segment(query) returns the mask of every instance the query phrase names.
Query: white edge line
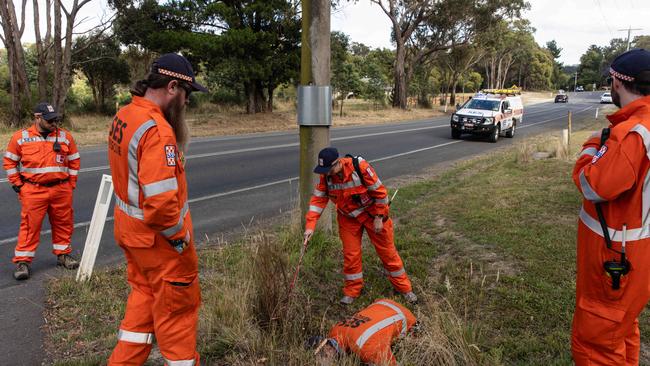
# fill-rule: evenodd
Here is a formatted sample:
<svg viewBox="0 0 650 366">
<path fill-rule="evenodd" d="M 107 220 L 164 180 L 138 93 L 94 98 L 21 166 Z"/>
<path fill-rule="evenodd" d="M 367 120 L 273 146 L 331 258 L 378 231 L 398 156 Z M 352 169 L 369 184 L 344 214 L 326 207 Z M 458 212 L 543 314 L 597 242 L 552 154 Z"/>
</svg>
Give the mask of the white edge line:
<svg viewBox="0 0 650 366">
<path fill-rule="evenodd" d="M 289 182 L 300 179 L 298 176 L 258 185 L 234 190 L 196 198 L 188 200 L 188 203 L 193 203 L 227 196 L 235 194 L 249 191 Z M 387 160 L 420 152 L 439 148 L 450 145 L 464 142 L 464 140 L 460 140 L 458 141 L 453 141 L 428 147 L 409 151 L 375 159 L 369 160 L 372 163 Z M 562 116 L 552 119 L 546 120 L 523 126 L 520 129 L 537 125 L 563 118 L 566 116 Z M 0 245 L 14 242 L 18 239 L 16 237 L 0 240 Z M 82 222 L 74 225 L 75 228 L 88 226 L 91 222 Z M 51 230 L 41 231 L 41 235 L 46 235 L 51 233 Z M 580 113 L 593 107 L 588 107 L 575 113 Z M 114 221 L 112 216 L 106 219 L 106 222 Z M 436 128 L 438 127 L 421 128 L 426 129 Z"/>
</svg>

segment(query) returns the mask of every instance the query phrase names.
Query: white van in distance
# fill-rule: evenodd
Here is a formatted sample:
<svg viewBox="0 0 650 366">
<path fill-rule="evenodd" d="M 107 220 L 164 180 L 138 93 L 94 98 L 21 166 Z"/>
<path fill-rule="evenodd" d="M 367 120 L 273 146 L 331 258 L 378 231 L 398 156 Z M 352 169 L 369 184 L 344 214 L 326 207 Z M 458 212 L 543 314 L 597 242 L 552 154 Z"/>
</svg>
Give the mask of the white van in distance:
<svg viewBox="0 0 650 366">
<path fill-rule="evenodd" d="M 512 138 L 514 136 L 516 128 L 522 123 L 523 117 L 523 104 L 520 96 L 508 93 L 484 93 L 482 92 L 475 95 L 451 116 L 451 134 L 453 139 L 460 139 L 463 133 L 482 135 L 487 136 L 490 142 L 497 142 L 500 136 Z"/>
</svg>

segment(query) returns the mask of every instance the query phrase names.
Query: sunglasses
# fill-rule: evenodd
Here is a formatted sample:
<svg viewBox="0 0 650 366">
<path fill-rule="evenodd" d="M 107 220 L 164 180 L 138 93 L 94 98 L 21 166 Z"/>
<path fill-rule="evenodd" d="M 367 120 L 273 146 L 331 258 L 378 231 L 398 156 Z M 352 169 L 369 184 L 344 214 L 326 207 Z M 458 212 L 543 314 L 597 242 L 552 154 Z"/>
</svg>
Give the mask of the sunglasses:
<svg viewBox="0 0 650 366">
<path fill-rule="evenodd" d="M 607 84 L 611 86 L 613 82 L 613 78 L 612 76 L 608 76 L 606 79 Z"/>
</svg>

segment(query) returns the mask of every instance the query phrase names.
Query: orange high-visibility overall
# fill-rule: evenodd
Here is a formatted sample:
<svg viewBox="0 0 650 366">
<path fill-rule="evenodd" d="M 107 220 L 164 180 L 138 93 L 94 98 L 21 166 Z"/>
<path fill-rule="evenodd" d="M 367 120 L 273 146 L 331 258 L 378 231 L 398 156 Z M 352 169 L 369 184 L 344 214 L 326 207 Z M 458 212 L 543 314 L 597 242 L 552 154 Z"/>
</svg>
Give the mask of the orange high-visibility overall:
<svg viewBox="0 0 650 366">
<path fill-rule="evenodd" d="M 334 339 L 338 353 L 352 352 L 358 355 L 362 362 L 378 365 L 398 365 L 391 349 L 392 343 L 397 339 L 404 336 L 416 322 L 415 316 L 405 307 L 389 299 L 380 299 L 352 316 L 337 323 L 330 331 L 329 338 Z"/>
<path fill-rule="evenodd" d="M 637 365 L 639 361 L 640 341 L 637 317 L 650 298 L 650 176 L 648 172 L 650 165 L 650 97 L 645 97 L 634 101 L 609 117 L 611 134 L 604 146 L 600 147 L 600 137 L 592 137 L 586 142 L 574 169 L 573 178 L 584 197 L 578 226 L 576 304 L 573 322 L 572 341 L 572 354 L 576 365 Z M 594 203 L 601 203 L 614 249 L 621 251 L 623 236 L 623 226 L 626 225 L 626 254 L 631 266 L 629 273 L 621 278 L 620 290 L 612 289 L 612 280 L 605 271 L 603 265 L 605 261 L 620 261 L 620 255 L 606 247 Z"/>
<path fill-rule="evenodd" d="M 388 278 L 396 290 L 402 293 L 406 293 L 412 290 L 410 281 L 405 271 L 403 263 L 394 245 L 392 220 L 388 217 L 389 211 L 389 200 L 386 189 L 371 166 L 363 159 L 359 157 L 359 166 L 363 177 L 359 177 L 353 166 L 352 158 L 346 157 L 340 159 L 343 165 L 342 178 L 337 175 L 330 177 L 320 174 L 320 180 L 315 189 L 310 201 L 309 211 L 306 215 L 306 229 L 314 229 L 317 221 L 330 199 L 336 206 L 340 237 L 343 244 L 344 258 L 344 294 L 353 297 L 359 297 L 363 284 L 362 261 L 361 245 L 364 228 L 379 256 L 387 273 Z M 373 226 L 373 217 L 377 215 L 382 215 L 384 219 L 383 230 L 379 233 L 375 233 Z"/>
<path fill-rule="evenodd" d="M 134 96 L 131 104 L 119 110 L 112 123 L 108 141 L 109 147 L 108 152 L 116 199 L 114 231 L 115 240 L 125 252 L 127 263 L 127 275 L 131 290 L 127 303 L 125 315 L 118 332 L 118 342 L 109 360 L 109 365 L 143 365 L 150 352 L 154 336 L 167 365 L 198 365 L 199 356 L 196 350 L 197 325 L 200 302 L 200 291 L 198 273 L 198 260 L 193 240 L 192 223 L 187 200 L 187 186 L 184 168 L 184 161 L 178 149 L 172 128 L 164 118 L 159 106 L 145 98 Z M 184 239 L 190 245 L 179 254 L 170 244 L 169 240 Z"/>
<path fill-rule="evenodd" d="M 68 254 L 72 251 L 71 238 L 73 231 L 73 190 L 76 186 L 77 178 L 80 165 L 80 156 L 73 138 L 69 132 L 63 129 L 54 130 L 44 138 L 35 125 L 19 131 L 12 136 L 4 156 L 3 164 L 9 181 L 12 185 L 21 186 L 19 197 L 21 204 L 21 220 L 20 229 L 13 259 L 14 263 L 22 261 L 30 263 L 33 259 L 40 241 L 40 233 L 42 222 L 47 212 L 52 232 L 53 253 L 57 255 Z M 59 143 L 61 150 L 55 153 L 54 149 L 55 140 Z"/>
</svg>

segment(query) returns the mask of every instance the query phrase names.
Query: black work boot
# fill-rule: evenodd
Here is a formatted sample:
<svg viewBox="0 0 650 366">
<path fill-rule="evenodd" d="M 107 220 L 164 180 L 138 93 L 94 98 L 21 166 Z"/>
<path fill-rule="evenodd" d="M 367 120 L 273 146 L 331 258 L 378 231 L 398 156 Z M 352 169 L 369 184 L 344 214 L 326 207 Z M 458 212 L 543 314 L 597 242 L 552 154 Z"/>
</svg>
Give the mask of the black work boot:
<svg viewBox="0 0 650 366">
<path fill-rule="evenodd" d="M 18 262 L 15 270 L 13 274 L 13 275 L 16 280 L 25 280 L 29 278 L 30 276 L 30 264 L 27 262 Z"/>
<path fill-rule="evenodd" d="M 57 256 L 57 266 L 61 266 L 65 268 L 70 270 L 77 269 L 79 266 L 79 261 L 77 260 L 73 257 L 67 254 L 62 254 Z"/>
</svg>

